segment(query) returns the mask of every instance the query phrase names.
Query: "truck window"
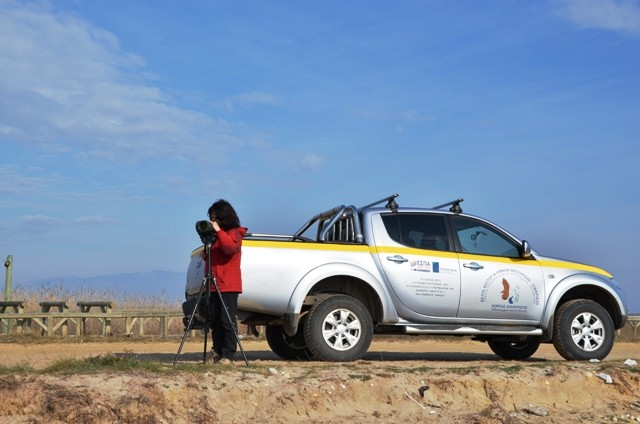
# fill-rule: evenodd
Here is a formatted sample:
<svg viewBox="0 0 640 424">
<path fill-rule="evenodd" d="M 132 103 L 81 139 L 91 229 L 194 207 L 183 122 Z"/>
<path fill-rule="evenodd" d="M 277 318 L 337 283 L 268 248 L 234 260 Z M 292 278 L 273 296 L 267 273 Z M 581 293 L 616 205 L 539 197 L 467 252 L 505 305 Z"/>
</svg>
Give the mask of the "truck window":
<svg viewBox="0 0 640 424">
<path fill-rule="evenodd" d="M 515 258 L 520 258 L 519 250 L 516 244 L 498 231 L 487 225 L 479 221 L 463 217 L 453 216 L 451 220 L 454 230 L 457 234 L 463 252 L 468 253 Z"/>
<path fill-rule="evenodd" d="M 409 213 L 405 214 L 392 214 L 382 215 L 382 219 L 388 234 L 395 241 L 406 246 L 424 249 L 445 251 L 449 250 L 449 239 L 444 217 L 440 215 L 430 214 Z"/>
</svg>

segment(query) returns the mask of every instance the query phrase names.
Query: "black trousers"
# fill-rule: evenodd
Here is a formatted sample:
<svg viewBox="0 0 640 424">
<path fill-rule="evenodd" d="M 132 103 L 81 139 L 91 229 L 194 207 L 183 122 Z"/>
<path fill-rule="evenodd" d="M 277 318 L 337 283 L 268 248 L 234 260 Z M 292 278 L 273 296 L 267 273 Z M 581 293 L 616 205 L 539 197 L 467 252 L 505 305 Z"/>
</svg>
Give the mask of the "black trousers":
<svg viewBox="0 0 640 424">
<path fill-rule="evenodd" d="M 222 292 L 221 294 L 229 315 L 224 311 L 218 292 L 212 292 L 210 296 L 210 304 L 212 316 L 212 330 L 213 348 L 214 352 L 224 358 L 233 359 L 237 349 L 237 341 L 236 337 L 237 331 L 237 311 L 238 293 L 232 292 Z"/>
</svg>

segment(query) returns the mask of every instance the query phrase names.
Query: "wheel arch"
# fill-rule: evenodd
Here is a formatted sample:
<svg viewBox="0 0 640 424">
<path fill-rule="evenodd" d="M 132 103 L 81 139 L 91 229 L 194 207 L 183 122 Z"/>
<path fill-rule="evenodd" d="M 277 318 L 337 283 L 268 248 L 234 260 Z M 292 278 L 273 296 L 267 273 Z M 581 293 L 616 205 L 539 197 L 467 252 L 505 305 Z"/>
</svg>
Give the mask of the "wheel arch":
<svg viewBox="0 0 640 424">
<path fill-rule="evenodd" d="M 615 329 L 622 328 L 626 321 L 626 314 L 619 308 L 623 303 L 619 296 L 612 289 L 608 283 L 595 278 L 591 275 L 575 275 L 564 280 L 554 287 L 549 297 L 543 318 L 541 324 L 544 330 L 543 340 L 548 341 L 553 337 L 553 323 L 557 309 L 566 302 L 576 299 L 585 299 L 593 301 L 602 306 L 610 316 L 613 321 Z"/>
<path fill-rule="evenodd" d="M 367 309 L 374 323 L 388 320 L 388 316 L 393 310 L 392 306 L 384 301 L 389 298 L 386 289 L 376 277 L 368 271 L 355 265 L 339 263 L 341 264 L 328 264 L 318 267 L 306 274 L 296 287 L 289 301 L 283 322 L 285 332 L 290 335 L 294 335 L 297 330 L 300 318 L 313 304 L 329 296 L 339 294 L 349 295 L 360 301 Z"/>
</svg>

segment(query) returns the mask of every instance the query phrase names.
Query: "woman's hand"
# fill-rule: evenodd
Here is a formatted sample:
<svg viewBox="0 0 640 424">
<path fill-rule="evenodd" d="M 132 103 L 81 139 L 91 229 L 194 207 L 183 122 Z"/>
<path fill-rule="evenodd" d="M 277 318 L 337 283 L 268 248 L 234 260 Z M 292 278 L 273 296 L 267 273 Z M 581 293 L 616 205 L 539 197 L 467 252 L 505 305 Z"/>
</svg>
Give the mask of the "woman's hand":
<svg viewBox="0 0 640 424">
<path fill-rule="evenodd" d="M 213 220 L 215 221 L 209 221 L 212 223 L 213 229 L 214 229 L 216 233 L 220 230 L 220 227 L 217 221 L 218 220 Z"/>
</svg>

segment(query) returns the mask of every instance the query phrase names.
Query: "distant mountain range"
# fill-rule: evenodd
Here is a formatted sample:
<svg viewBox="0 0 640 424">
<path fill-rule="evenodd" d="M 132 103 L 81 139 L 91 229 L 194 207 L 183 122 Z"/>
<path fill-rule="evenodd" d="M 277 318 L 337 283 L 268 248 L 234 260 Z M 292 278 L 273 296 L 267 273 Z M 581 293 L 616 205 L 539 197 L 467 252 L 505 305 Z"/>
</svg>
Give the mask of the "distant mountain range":
<svg viewBox="0 0 640 424">
<path fill-rule="evenodd" d="M 184 272 L 179 272 L 154 270 L 149 272 L 121 273 L 89 277 L 67 276 L 61 277 L 43 278 L 20 283 L 14 283 L 14 289 L 25 291 L 47 294 L 81 293 L 86 297 L 91 294 L 102 295 L 111 295 L 116 300 L 131 297 L 146 297 L 164 300 L 169 303 L 176 301 L 182 301 L 184 297 L 185 280 L 186 276 Z"/>
</svg>

